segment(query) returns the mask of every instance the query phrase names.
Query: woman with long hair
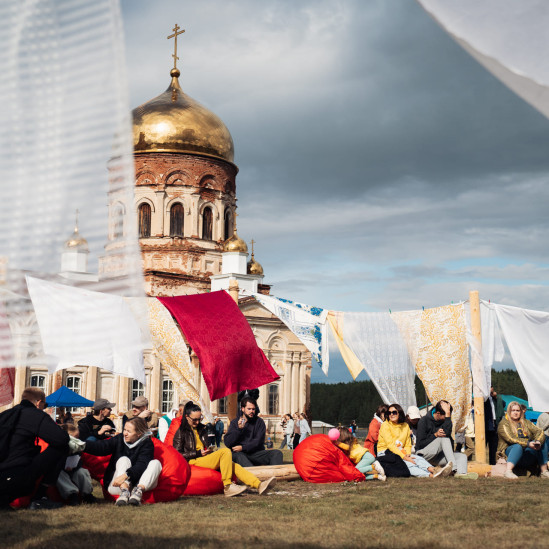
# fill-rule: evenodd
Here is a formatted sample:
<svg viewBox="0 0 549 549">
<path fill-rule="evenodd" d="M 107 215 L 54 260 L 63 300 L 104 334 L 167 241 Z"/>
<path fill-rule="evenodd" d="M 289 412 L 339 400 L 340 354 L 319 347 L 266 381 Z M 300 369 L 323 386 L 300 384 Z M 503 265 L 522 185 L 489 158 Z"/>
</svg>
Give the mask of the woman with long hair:
<svg viewBox="0 0 549 549">
<path fill-rule="evenodd" d="M 507 460 L 507 469 L 503 477 L 509 479 L 518 479 L 517 475 L 512 470 L 517 466 L 528 467 L 537 463 L 541 470 L 541 478 L 549 478 L 549 472 L 547 467 L 548 453 L 543 431 L 525 418 L 522 411 L 521 406 L 518 402 L 514 401 L 508 405 L 506 415 L 500 422 L 498 428 L 498 443 L 497 456 Z"/>
<path fill-rule="evenodd" d="M 381 425 L 385 419 L 385 415 L 387 411 L 388 407 L 385 403 L 378 406 L 378 407 L 369 425 L 368 432 L 367 436 L 365 440 L 364 446 L 375 458 L 377 450 L 377 445 L 379 432 Z"/>
<path fill-rule="evenodd" d="M 183 455 L 189 464 L 220 471 L 224 487 L 224 494 L 228 497 L 237 495 L 245 491 L 250 487 L 258 489 L 259 495 L 266 493 L 276 482 L 275 476 L 262 482 L 253 474 L 232 461 L 232 452 L 228 447 L 216 450 L 214 446 L 210 446 L 206 426 L 201 423 L 202 415 L 201 407 L 190 401 L 185 407 L 180 427 L 175 434 L 173 441 L 174 448 Z M 233 475 L 245 485 L 243 486 L 231 483 Z"/>
</svg>

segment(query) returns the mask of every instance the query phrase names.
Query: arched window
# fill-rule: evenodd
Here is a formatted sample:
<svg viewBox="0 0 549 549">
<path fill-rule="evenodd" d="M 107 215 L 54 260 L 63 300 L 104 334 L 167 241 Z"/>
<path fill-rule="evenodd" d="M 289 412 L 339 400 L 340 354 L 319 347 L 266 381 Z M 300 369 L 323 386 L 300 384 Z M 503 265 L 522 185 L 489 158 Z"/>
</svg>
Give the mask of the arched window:
<svg viewBox="0 0 549 549">
<path fill-rule="evenodd" d="M 30 378 L 30 386 L 33 387 L 44 390 L 45 392 L 46 386 L 46 378 L 44 375 L 36 374 L 32 374 Z"/>
<path fill-rule="evenodd" d="M 224 398 L 219 399 L 218 413 L 221 414 L 227 414 L 228 412 L 228 398 L 226 397 L 222 397 Z"/>
<path fill-rule="evenodd" d="M 81 376 L 72 375 L 67 376 L 65 384 L 67 388 L 80 395 L 81 393 Z M 69 407 L 68 410 L 72 412 L 77 411 L 79 407 Z"/>
<path fill-rule="evenodd" d="M 151 206 L 147 203 L 142 203 L 139 207 L 138 211 L 139 233 L 139 238 L 145 238 L 150 237 L 151 233 Z"/>
<path fill-rule="evenodd" d="M 213 216 L 211 208 L 207 207 L 203 211 L 202 237 L 205 240 L 212 240 L 213 228 Z"/>
<path fill-rule="evenodd" d="M 176 203 L 171 207 L 170 212 L 170 236 L 176 236 L 181 237 L 183 236 L 184 218 L 184 214 L 183 205 L 180 203 Z"/>
<path fill-rule="evenodd" d="M 224 240 L 226 240 L 232 236 L 231 225 L 231 215 L 230 210 L 226 210 L 224 216 Z"/>
<path fill-rule="evenodd" d="M 279 384 L 270 384 L 268 387 L 269 391 L 268 392 L 268 414 L 273 415 L 279 415 Z"/>
<path fill-rule="evenodd" d="M 169 379 L 164 378 L 162 386 L 162 393 L 161 410 L 162 414 L 170 412 L 173 407 L 173 393 L 174 391 L 173 386 L 173 382 Z"/>
<path fill-rule="evenodd" d="M 123 207 L 119 204 L 114 208 L 113 217 L 113 238 L 118 239 L 123 237 L 124 229 L 124 212 Z"/>
<path fill-rule="evenodd" d="M 133 379 L 132 382 L 131 393 L 131 397 L 130 402 L 134 400 L 139 396 L 144 396 L 144 387 L 143 383 L 142 383 L 137 380 Z"/>
</svg>

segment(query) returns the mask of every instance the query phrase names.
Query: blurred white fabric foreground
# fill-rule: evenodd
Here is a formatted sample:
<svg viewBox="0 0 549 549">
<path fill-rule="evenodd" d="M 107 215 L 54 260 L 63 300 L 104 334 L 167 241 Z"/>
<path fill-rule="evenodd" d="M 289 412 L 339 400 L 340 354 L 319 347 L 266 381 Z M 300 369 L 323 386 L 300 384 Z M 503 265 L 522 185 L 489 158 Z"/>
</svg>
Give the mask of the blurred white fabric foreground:
<svg viewBox="0 0 549 549">
<path fill-rule="evenodd" d="M 549 32 L 549 2 L 545 0 L 417 0 L 427 12 L 473 57 L 514 92 L 549 118 Z"/>
<path fill-rule="evenodd" d="M 31 297 L 39 327 L 44 351 L 54 371 L 78 365 L 96 366 L 117 374 L 145 382 L 142 336 L 137 322 L 124 298 L 27 277 L 28 290 Z"/>
<path fill-rule="evenodd" d="M 61 251 L 74 230 L 75 210 L 79 211 L 79 234 L 86 240 L 89 277 L 99 281 L 100 291 L 127 296 L 143 296 L 142 273 L 134 205 L 134 176 L 130 110 L 128 98 L 122 23 L 119 5 L 115 0 L 4 0 L 0 4 L 0 176 L 0 279 L 1 299 L 6 309 L 15 345 L 18 367 L 38 361 L 42 351 L 39 342 L 34 340 L 32 305 L 26 294 L 25 274 L 37 273 L 40 278 L 60 280 Z"/>
</svg>

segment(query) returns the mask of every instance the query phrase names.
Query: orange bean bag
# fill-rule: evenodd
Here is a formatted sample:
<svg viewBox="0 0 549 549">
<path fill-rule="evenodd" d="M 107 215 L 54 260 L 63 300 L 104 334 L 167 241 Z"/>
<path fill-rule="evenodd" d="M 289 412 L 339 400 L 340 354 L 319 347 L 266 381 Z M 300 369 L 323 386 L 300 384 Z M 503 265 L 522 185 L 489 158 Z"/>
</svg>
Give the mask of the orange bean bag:
<svg viewBox="0 0 549 549">
<path fill-rule="evenodd" d="M 190 478 L 183 494 L 185 496 L 215 495 L 223 493 L 224 489 L 221 474 L 219 471 L 206 468 L 194 465 L 190 465 Z"/>
<path fill-rule="evenodd" d="M 299 443 L 293 454 L 293 460 L 297 471 L 304 481 L 314 483 L 331 483 L 347 481 L 361 481 L 365 480 L 365 476 L 358 470 L 344 453 L 334 445 L 327 435 L 318 434 L 307 437 L 304 441 Z"/>
<path fill-rule="evenodd" d="M 170 446 L 173 446 L 173 441 L 175 434 L 179 428 L 181 423 L 182 418 L 180 417 L 175 417 L 171 422 L 166 436 L 164 440 L 164 443 Z"/>
<path fill-rule="evenodd" d="M 154 458 L 160 461 L 162 465 L 162 470 L 156 488 L 143 494 L 142 503 L 148 503 L 167 502 L 176 500 L 183 494 L 190 478 L 190 468 L 186 460 L 171 446 L 167 445 L 156 438 L 152 437 L 151 439 L 154 445 Z M 90 472 L 93 478 L 100 481 L 105 499 L 114 500 L 117 499 L 109 493 L 103 483 L 103 477 L 111 456 L 94 456 L 87 454 L 83 454 L 83 464 Z"/>
</svg>

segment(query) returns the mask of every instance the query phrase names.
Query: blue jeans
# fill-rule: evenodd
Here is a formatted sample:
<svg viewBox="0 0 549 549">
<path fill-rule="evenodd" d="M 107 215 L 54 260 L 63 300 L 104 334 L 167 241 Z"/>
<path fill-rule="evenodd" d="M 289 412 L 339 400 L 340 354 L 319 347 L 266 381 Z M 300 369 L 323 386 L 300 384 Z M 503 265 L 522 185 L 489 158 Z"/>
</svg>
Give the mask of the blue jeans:
<svg viewBox="0 0 549 549">
<path fill-rule="evenodd" d="M 545 442 L 539 450 L 535 450 L 529 447 L 524 448 L 519 444 L 514 444 L 507 447 L 505 451 L 507 457 L 507 461 L 511 463 L 515 466 L 526 467 L 530 466 L 536 463 L 539 465 L 543 465 L 547 463 L 548 457 L 548 446 Z"/>
<path fill-rule="evenodd" d="M 433 466 L 425 459 L 423 457 L 416 454 L 417 455 L 412 455 L 412 459 L 414 459 L 414 463 L 404 460 L 409 469 L 412 477 L 429 477 L 430 473 L 427 469 Z"/>
</svg>

